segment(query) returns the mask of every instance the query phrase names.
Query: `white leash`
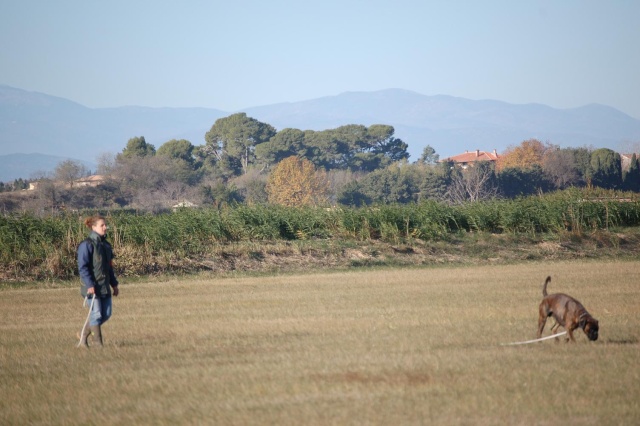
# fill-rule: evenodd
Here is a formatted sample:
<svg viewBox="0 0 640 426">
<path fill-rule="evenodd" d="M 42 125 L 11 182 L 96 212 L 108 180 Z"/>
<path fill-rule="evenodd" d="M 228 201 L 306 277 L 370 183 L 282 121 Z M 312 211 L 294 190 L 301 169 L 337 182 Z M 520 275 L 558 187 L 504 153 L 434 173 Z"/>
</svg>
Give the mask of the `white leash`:
<svg viewBox="0 0 640 426">
<path fill-rule="evenodd" d="M 89 308 L 89 312 L 82 328 L 80 335 L 80 340 L 77 346 L 78 347 L 82 346 L 82 342 L 85 330 L 87 325 L 88 325 L 95 299 L 95 294 L 94 296 L 91 300 L 91 302 Z M 84 299 L 83 303 L 83 307 L 87 305 L 88 295 Z"/>
<path fill-rule="evenodd" d="M 563 332 L 537 339 L 522 342 L 506 343 L 500 345 L 503 346 L 520 345 L 527 344 L 537 342 L 550 339 L 553 338 L 563 335 L 567 333 L 568 332 L 564 331 Z"/>
</svg>

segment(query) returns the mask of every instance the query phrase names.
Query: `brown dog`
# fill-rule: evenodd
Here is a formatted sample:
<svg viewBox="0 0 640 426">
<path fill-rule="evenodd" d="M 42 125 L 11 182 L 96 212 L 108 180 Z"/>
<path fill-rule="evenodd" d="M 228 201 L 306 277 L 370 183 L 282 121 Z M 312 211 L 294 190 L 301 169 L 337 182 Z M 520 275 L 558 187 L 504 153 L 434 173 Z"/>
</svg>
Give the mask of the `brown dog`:
<svg viewBox="0 0 640 426">
<path fill-rule="evenodd" d="M 578 328 L 582 328 L 589 340 L 594 341 L 598 339 L 599 325 L 597 320 L 590 315 L 580 302 L 572 297 L 561 293 L 547 294 L 547 285 L 551 280 L 551 276 L 547 277 L 543 287 L 543 299 L 539 307 L 538 331 L 537 336 L 541 337 L 547 318 L 553 316 L 556 322 L 551 330 L 554 335 L 560 326 L 564 327 L 568 334 L 571 341 L 575 342 L 573 331 Z"/>
</svg>

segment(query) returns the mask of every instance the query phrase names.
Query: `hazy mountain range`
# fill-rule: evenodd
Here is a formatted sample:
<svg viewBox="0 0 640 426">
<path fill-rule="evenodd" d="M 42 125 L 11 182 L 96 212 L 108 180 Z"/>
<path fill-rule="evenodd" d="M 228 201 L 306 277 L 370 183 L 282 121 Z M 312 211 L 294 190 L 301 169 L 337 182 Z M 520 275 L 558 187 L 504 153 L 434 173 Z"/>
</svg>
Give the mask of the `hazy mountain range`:
<svg viewBox="0 0 640 426">
<path fill-rule="evenodd" d="M 372 92 L 351 92 L 300 102 L 275 104 L 241 109 L 250 116 L 273 126 L 278 130 L 290 127 L 301 129 L 324 130 L 347 124 L 388 124 L 394 126 L 397 136 L 409 145 L 410 161 L 416 161 L 426 145 L 431 145 L 442 158 L 470 150 L 496 150 L 500 153 L 510 145 L 516 145 L 526 139 L 535 138 L 562 146 L 580 146 L 605 147 L 620 151 L 640 141 L 640 121 L 611 107 L 596 104 L 570 109 L 558 109 L 539 104 L 516 105 L 494 100 L 471 100 L 443 95 L 429 96 L 401 89 L 389 89 Z M 8 181 L 18 177 L 29 178 L 34 173 L 51 170 L 64 158 L 79 159 L 91 168 L 99 154 L 106 152 L 116 153 L 122 151 L 130 137 L 142 136 L 157 148 L 170 139 L 187 139 L 195 145 L 204 145 L 204 135 L 217 119 L 238 112 L 204 108 L 151 108 L 145 107 L 89 108 L 62 98 L 0 85 L 0 181 Z"/>
</svg>

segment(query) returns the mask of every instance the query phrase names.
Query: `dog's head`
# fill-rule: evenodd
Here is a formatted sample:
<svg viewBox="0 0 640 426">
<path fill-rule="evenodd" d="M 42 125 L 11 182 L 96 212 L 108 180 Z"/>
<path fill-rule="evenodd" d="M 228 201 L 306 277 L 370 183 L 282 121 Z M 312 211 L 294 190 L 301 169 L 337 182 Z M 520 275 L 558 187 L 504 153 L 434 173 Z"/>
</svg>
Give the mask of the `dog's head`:
<svg viewBox="0 0 640 426">
<path fill-rule="evenodd" d="M 599 326 L 599 322 L 594 318 L 590 317 L 584 319 L 581 325 L 583 329 L 589 340 L 594 341 L 598 340 Z"/>
</svg>

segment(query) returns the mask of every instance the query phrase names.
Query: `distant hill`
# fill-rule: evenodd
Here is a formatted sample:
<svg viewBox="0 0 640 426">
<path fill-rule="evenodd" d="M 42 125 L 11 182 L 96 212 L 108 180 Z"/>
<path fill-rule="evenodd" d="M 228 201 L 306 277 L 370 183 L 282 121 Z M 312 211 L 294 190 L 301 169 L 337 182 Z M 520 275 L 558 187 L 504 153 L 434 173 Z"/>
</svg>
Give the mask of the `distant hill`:
<svg viewBox="0 0 640 426">
<path fill-rule="evenodd" d="M 336 127 L 345 124 L 391 124 L 396 130 L 396 136 L 408 143 L 412 161 L 417 159 L 426 145 L 431 145 L 442 158 L 470 150 L 480 149 L 488 151 L 496 149 L 501 153 L 508 145 L 516 145 L 526 139 L 535 138 L 565 147 L 591 146 L 619 149 L 621 144 L 640 141 L 640 121 L 608 106 L 594 104 L 572 109 L 557 109 L 539 104 L 516 105 L 493 100 L 471 100 L 444 95 L 428 96 L 401 89 L 390 89 L 374 92 L 348 92 L 340 95 L 300 102 L 278 104 L 246 109 L 248 115 L 281 129 L 285 127 L 319 130 Z"/>
<path fill-rule="evenodd" d="M 594 104 L 572 109 L 557 109 L 538 104 L 517 105 L 493 100 L 471 100 L 444 95 L 428 96 L 402 89 L 390 89 L 372 92 L 351 92 L 301 102 L 276 104 L 243 109 L 249 116 L 270 124 L 280 130 L 289 127 L 305 130 L 324 130 L 348 124 L 388 124 L 394 126 L 397 136 L 409 145 L 410 160 L 416 160 L 426 145 L 431 145 L 442 158 L 475 149 L 504 151 L 508 145 L 516 145 L 525 139 L 535 138 L 562 146 L 589 146 L 619 150 L 626 144 L 640 142 L 640 121 L 608 106 Z M 217 119 L 232 114 L 221 110 L 201 108 L 162 108 L 128 107 L 91 109 L 65 99 L 0 85 L 0 155 L 32 152 L 52 156 L 76 158 L 93 163 L 101 152 L 121 152 L 129 139 L 140 135 L 157 147 L 172 139 L 187 139 L 195 145 L 204 145 L 204 135 Z M 0 170 L 9 169 L 5 158 L 0 157 Z"/>
<path fill-rule="evenodd" d="M 48 175 L 54 170 L 59 163 L 66 160 L 71 160 L 80 162 L 90 171 L 95 172 L 96 164 L 92 162 L 89 162 L 67 157 L 62 157 L 35 153 L 31 154 L 16 154 L 0 155 L 0 182 L 12 182 L 16 179 L 20 178 L 27 179 L 37 179 Z"/>
<path fill-rule="evenodd" d="M 195 145 L 204 144 L 204 135 L 218 118 L 226 116 L 230 113 L 218 110 L 201 108 L 160 108 L 128 107 L 91 109 L 65 99 L 0 85 L 0 155 L 34 152 L 47 155 L 76 158 L 94 163 L 99 154 L 105 152 L 121 152 L 130 138 L 137 136 L 145 136 L 146 141 L 158 147 L 168 140 L 174 139 L 188 139 Z"/>
</svg>

